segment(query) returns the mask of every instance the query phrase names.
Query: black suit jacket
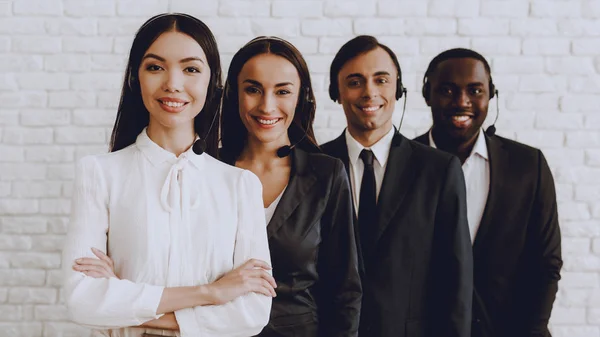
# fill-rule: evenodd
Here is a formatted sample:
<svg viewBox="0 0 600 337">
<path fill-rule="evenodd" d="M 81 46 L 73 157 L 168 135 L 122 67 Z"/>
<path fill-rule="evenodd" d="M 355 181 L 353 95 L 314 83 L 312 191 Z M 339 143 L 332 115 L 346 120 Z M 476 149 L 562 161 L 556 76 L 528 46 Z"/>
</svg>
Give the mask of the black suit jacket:
<svg viewBox="0 0 600 337">
<path fill-rule="evenodd" d="M 295 148 L 292 153 L 292 169 L 288 185 L 267 228 L 274 277 L 278 286 L 273 301 L 270 321 L 259 336 L 269 337 L 357 336 L 358 326 L 362 293 L 357 261 L 356 240 L 354 235 L 352 199 L 348 181 L 342 162 L 323 154 L 311 153 Z M 235 164 L 236 159 L 221 151 L 222 160 L 230 164 Z"/>
<path fill-rule="evenodd" d="M 472 253 L 466 213 L 466 195 L 464 179 L 459 160 L 455 157 L 411 141 L 397 133 L 393 140 L 378 201 L 378 222 L 373 224 L 373 242 L 359 239 L 361 248 L 371 254 L 362 256 L 363 301 L 359 331 L 360 337 L 469 337 L 471 324 L 472 282 Z M 325 153 L 343 160 L 348 170 L 348 152 L 344 134 L 321 147 Z"/>
<path fill-rule="evenodd" d="M 562 265 L 561 252 L 561 242 L 554 183 L 550 169 L 541 151 L 523 144 L 497 136 L 485 136 L 489 156 L 490 188 L 485 209 L 473 246 L 474 270 L 473 337 L 551 337 L 547 327 L 556 293 Z M 414 139 L 429 146 L 428 133 Z"/>
</svg>

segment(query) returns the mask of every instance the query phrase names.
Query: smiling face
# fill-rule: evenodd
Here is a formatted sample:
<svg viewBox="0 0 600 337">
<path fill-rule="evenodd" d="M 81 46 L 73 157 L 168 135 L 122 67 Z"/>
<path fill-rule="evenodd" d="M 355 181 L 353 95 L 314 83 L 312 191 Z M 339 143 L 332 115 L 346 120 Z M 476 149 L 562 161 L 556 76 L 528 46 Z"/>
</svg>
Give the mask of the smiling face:
<svg viewBox="0 0 600 337">
<path fill-rule="evenodd" d="M 150 115 L 149 122 L 149 128 L 161 127 L 170 129 L 182 126 L 193 127 L 193 120 L 204 107 L 211 73 L 205 53 L 197 41 L 185 34 L 174 31 L 164 33 L 158 37 L 145 53 L 138 71 L 141 93 L 143 102 Z"/>
<path fill-rule="evenodd" d="M 249 59 L 244 65 L 237 79 L 239 110 L 240 117 L 248 132 L 248 136 L 257 140 L 262 143 L 273 143 L 280 146 L 289 144 L 288 129 L 294 118 L 296 107 L 301 89 L 301 82 L 297 71 L 293 64 L 283 57 L 271 54 L 260 54 Z"/>
<path fill-rule="evenodd" d="M 398 73 L 396 68 L 389 54 L 383 48 L 378 48 L 359 55 L 345 63 L 338 74 L 339 102 L 342 106 L 346 115 L 349 131 L 360 132 L 371 131 L 380 129 L 389 130 L 392 126 L 392 116 L 395 106 L 395 97 Z"/>
<path fill-rule="evenodd" d="M 447 138 L 460 143 L 466 143 L 474 141 L 487 115 L 490 94 L 489 89 L 490 78 L 482 61 L 471 58 L 456 58 L 441 62 L 433 72 L 429 79 L 430 86 L 429 99 L 426 104 L 431 107 L 433 122 L 435 131 L 441 133 Z"/>
</svg>

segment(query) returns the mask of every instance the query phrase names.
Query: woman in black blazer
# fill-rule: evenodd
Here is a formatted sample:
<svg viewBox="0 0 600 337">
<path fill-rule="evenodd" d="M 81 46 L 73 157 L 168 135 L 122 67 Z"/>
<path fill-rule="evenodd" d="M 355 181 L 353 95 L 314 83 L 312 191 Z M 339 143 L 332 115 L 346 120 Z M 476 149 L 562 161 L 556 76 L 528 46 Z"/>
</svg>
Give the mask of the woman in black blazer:
<svg viewBox="0 0 600 337">
<path fill-rule="evenodd" d="M 263 200 L 268 224 L 267 228 L 277 295 L 273 301 L 270 322 L 258 336 L 357 336 L 362 291 L 358 269 L 357 254 L 353 223 L 353 212 L 350 189 L 343 163 L 339 160 L 322 154 L 315 140 L 312 126 L 316 108 L 308 69 L 305 61 L 297 49 L 287 41 L 273 37 L 260 37 L 251 41 L 239 50 L 231 60 L 224 94 L 221 137 L 222 142 L 221 159 L 228 163 L 251 171 L 259 177 L 263 186 Z"/>
</svg>

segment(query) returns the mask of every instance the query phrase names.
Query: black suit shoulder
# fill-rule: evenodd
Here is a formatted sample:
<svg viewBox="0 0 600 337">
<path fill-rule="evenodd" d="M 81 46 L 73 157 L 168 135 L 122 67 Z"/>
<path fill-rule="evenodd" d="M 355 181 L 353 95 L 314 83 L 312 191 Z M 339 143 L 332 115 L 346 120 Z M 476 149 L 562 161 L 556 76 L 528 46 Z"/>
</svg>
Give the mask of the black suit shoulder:
<svg viewBox="0 0 600 337">
<path fill-rule="evenodd" d="M 335 151 L 335 143 L 336 139 L 329 141 L 321 145 L 320 146 L 323 153 L 329 156 L 332 156 Z"/>
<path fill-rule="evenodd" d="M 537 158 L 542 150 L 513 140 L 512 140 L 499 136 L 493 136 L 489 138 L 492 141 L 496 141 L 501 144 L 504 149 L 513 156 L 519 157 L 525 159 L 529 158 L 537 160 Z"/>
<path fill-rule="evenodd" d="M 423 159 L 423 163 L 437 167 L 446 167 L 451 160 L 455 157 L 453 155 L 440 150 L 436 149 L 413 140 L 406 139 L 411 147 L 413 151 L 413 155 L 419 158 Z"/>
<path fill-rule="evenodd" d="M 323 153 L 307 153 L 309 162 L 312 169 L 315 174 L 320 178 L 325 178 L 330 177 L 335 174 L 340 172 L 343 167 L 343 164 L 341 160 L 325 154 Z"/>
<path fill-rule="evenodd" d="M 547 169 L 547 162 L 541 150 L 537 148 L 512 140 L 498 136 L 493 136 L 489 138 L 489 142 L 496 142 L 498 146 L 487 146 L 490 151 L 491 160 L 494 161 L 494 149 L 501 148 L 508 156 L 508 165 L 512 171 L 524 173 L 527 172 L 539 172 L 543 169 Z"/>
</svg>

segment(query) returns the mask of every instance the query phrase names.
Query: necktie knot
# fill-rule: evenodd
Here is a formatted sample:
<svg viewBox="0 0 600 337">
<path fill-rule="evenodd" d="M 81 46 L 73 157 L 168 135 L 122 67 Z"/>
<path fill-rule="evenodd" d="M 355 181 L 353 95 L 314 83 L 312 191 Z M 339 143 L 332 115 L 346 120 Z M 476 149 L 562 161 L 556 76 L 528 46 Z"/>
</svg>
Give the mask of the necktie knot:
<svg viewBox="0 0 600 337">
<path fill-rule="evenodd" d="M 374 160 L 374 155 L 372 151 L 371 150 L 363 149 L 360 154 L 360 158 L 363 160 L 364 164 L 369 166 L 373 166 Z"/>
</svg>

